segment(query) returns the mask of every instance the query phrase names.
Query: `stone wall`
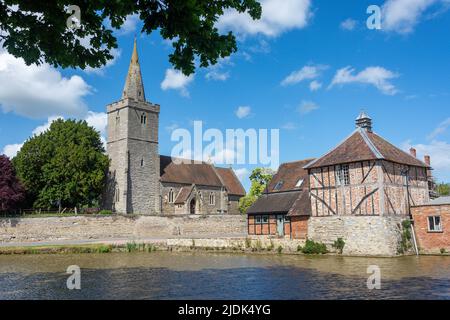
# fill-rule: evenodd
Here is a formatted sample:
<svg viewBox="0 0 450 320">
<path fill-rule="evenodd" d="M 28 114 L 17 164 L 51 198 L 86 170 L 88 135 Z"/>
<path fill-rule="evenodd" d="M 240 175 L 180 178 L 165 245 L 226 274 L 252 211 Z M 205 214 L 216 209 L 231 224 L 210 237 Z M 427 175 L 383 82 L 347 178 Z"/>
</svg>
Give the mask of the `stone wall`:
<svg viewBox="0 0 450 320">
<path fill-rule="evenodd" d="M 169 216 L 81 216 L 37 218 L 0 218 L 0 243 L 13 242 L 34 242 L 41 241 L 74 240 L 139 239 L 148 238 L 187 237 L 193 238 L 198 237 L 245 237 L 247 233 L 247 224 L 246 217 L 241 215 L 207 215 L 202 216 Z"/>
<path fill-rule="evenodd" d="M 444 249 L 447 253 L 450 252 L 450 205 L 426 205 L 422 206 L 414 207 L 411 209 L 414 222 L 414 228 L 419 249 L 421 253 L 432 254 L 441 253 L 441 249 Z M 429 231 L 428 222 L 428 217 L 436 216 L 440 217 L 442 231 L 438 232 Z"/>
<path fill-rule="evenodd" d="M 349 255 L 361 255 L 392 256 L 397 255 L 401 238 L 401 223 L 403 219 L 400 217 L 359 216 L 336 216 L 332 217 L 311 217 L 308 224 L 308 238 L 318 242 L 322 242 L 326 244 L 330 247 L 338 238 L 342 238 L 345 242 L 345 247 L 343 253 Z"/>
</svg>

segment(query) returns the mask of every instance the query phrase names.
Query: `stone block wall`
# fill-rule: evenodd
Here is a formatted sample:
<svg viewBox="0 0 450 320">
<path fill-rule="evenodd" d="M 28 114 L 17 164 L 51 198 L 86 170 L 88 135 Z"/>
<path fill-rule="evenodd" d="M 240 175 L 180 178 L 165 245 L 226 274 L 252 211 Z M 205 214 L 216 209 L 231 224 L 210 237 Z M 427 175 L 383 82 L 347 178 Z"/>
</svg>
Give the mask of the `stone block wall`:
<svg viewBox="0 0 450 320">
<path fill-rule="evenodd" d="M 37 218 L 0 218 L 0 243 L 19 242 L 53 241 L 66 240 L 92 240 L 125 239 L 132 241 L 133 239 L 179 237 L 212 237 L 216 238 L 225 237 L 245 237 L 247 233 L 247 224 L 246 217 L 241 215 L 218 215 L 212 216 L 205 215 L 203 216 L 83 216 Z"/>
<path fill-rule="evenodd" d="M 324 243 L 330 247 L 339 237 L 345 241 L 344 254 L 353 255 L 394 256 L 398 254 L 399 245 L 401 240 L 401 223 L 403 219 L 401 217 L 359 216 L 336 216 L 332 217 L 311 217 L 308 224 L 308 238 L 315 241 Z"/>
</svg>

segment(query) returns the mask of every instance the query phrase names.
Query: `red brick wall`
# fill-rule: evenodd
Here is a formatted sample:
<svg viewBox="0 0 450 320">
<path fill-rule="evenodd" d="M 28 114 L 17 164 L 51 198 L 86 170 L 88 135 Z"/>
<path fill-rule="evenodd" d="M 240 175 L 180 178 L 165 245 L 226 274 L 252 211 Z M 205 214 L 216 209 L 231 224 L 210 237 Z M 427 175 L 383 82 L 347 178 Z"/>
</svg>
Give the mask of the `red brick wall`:
<svg viewBox="0 0 450 320">
<path fill-rule="evenodd" d="M 438 206 L 420 206 L 411 208 L 414 224 L 414 228 L 419 248 L 426 253 L 439 253 L 441 248 L 445 249 L 447 253 L 450 252 L 450 205 L 442 205 Z M 428 216 L 440 216 L 441 218 L 442 232 L 428 232 Z"/>
<path fill-rule="evenodd" d="M 308 221 L 309 217 L 292 217 L 291 219 L 292 233 L 292 238 L 295 239 L 306 239 L 307 237 Z"/>
</svg>

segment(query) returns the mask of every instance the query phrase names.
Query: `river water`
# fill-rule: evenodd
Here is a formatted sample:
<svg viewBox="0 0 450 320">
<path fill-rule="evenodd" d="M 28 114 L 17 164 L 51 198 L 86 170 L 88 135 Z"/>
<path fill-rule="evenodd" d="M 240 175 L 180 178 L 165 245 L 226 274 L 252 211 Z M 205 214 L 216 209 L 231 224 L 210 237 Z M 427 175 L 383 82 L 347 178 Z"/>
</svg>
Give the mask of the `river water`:
<svg viewBox="0 0 450 320">
<path fill-rule="evenodd" d="M 249 255 L 227 254 L 154 252 L 152 253 L 123 253 L 68 255 L 42 255 L 0 256 L 0 299 L 201 299 L 227 299 L 236 300 L 259 299 L 291 300 L 306 299 L 439 299 L 450 300 L 450 257 L 359 258 L 328 256 Z M 81 269 L 81 290 L 68 290 L 66 284 L 69 275 L 65 272 L 70 265 L 78 265 Z M 381 273 L 381 290 L 368 290 L 367 283 L 369 266 L 378 266 Z"/>
</svg>

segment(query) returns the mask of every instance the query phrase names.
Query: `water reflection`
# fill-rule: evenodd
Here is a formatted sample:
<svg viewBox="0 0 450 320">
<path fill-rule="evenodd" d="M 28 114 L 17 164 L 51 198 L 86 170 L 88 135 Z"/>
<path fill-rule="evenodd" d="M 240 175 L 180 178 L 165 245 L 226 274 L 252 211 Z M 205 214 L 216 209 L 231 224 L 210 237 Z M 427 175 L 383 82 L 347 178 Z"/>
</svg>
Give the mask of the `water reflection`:
<svg viewBox="0 0 450 320">
<path fill-rule="evenodd" d="M 0 256 L 0 299 L 233 299 L 237 300 L 252 299 L 450 299 L 450 257 L 409 257 L 389 259 L 365 258 L 250 255 L 161 253 L 147 254 L 56 255 Z M 66 287 L 66 268 L 74 263 L 82 268 L 82 291 L 69 291 Z M 382 290 L 368 290 L 366 286 L 367 275 L 366 270 L 368 265 L 378 265 L 382 271 Z"/>
</svg>

